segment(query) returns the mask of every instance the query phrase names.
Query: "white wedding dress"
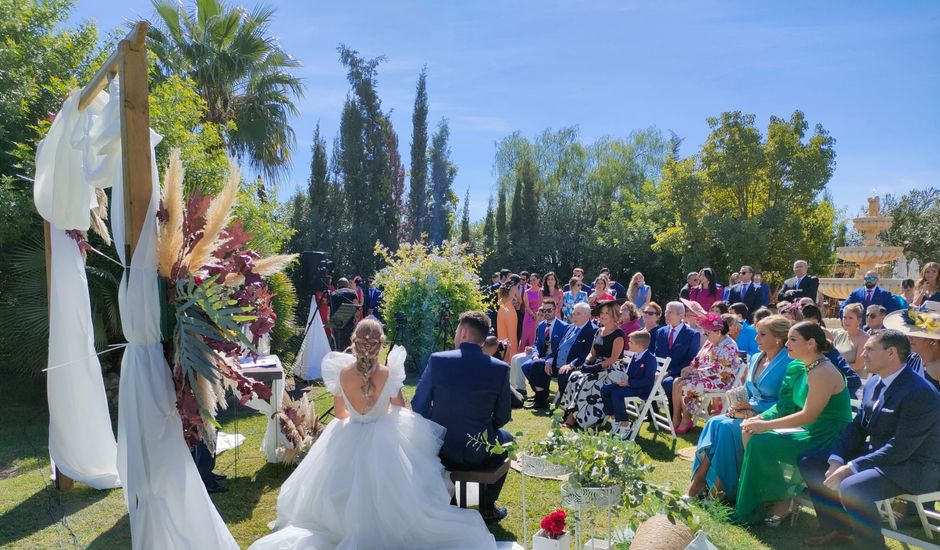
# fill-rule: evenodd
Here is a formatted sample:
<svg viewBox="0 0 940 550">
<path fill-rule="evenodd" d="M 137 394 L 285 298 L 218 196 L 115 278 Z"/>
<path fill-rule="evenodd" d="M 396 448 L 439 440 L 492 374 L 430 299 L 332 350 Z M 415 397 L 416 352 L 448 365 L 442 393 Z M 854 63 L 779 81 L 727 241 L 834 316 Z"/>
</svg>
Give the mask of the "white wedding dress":
<svg viewBox="0 0 940 550">
<path fill-rule="evenodd" d="M 304 459 L 284 483 L 278 497 L 276 531 L 252 544 L 248 550 L 397 549 L 496 549 L 496 544 L 477 511 L 450 506 L 453 486 L 438 456 L 445 429 L 406 408 L 390 405 L 389 399 L 396 396 L 404 381 L 405 349 L 397 345 L 388 356 L 389 375 L 371 410 L 361 415 L 351 407 L 340 385 L 339 372 L 355 360 L 350 354 L 331 352 L 323 359 L 322 374 L 326 387 L 332 394 L 342 396 L 349 414 L 347 419 L 335 419 L 327 426 Z"/>
</svg>

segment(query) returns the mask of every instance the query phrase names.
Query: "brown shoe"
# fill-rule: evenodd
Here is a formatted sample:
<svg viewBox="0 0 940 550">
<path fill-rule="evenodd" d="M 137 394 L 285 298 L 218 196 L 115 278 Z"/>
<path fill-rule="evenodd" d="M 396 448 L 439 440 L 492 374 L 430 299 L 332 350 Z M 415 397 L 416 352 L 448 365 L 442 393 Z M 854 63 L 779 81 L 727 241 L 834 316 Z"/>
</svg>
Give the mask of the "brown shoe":
<svg viewBox="0 0 940 550">
<path fill-rule="evenodd" d="M 852 536 L 836 531 L 832 531 L 823 535 L 808 538 L 804 540 L 804 544 L 811 547 L 826 547 L 833 546 L 854 545 L 855 541 Z"/>
</svg>

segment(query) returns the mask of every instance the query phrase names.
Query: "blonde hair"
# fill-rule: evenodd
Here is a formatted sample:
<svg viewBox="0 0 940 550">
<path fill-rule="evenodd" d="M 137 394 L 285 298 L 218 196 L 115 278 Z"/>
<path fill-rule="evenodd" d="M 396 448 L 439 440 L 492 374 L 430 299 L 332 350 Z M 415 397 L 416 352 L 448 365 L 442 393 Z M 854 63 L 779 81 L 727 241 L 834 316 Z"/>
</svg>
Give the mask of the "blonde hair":
<svg viewBox="0 0 940 550">
<path fill-rule="evenodd" d="M 627 296 L 629 300 L 633 301 L 637 298 L 637 294 L 639 287 L 638 278 L 643 276 L 641 272 L 636 272 L 631 278 L 627 291 Z"/>
<path fill-rule="evenodd" d="M 789 330 L 792 327 L 793 323 L 790 319 L 780 314 L 774 314 L 766 317 L 756 324 L 758 328 L 764 327 L 770 332 L 772 336 L 782 342 L 786 342 Z"/>
<path fill-rule="evenodd" d="M 351 338 L 351 350 L 356 359 L 355 366 L 357 372 L 362 378 L 362 384 L 360 388 L 368 403 L 371 404 L 373 400 L 371 378 L 378 366 L 378 356 L 385 342 L 385 336 L 381 323 L 373 319 L 366 318 L 357 324 Z"/>
<path fill-rule="evenodd" d="M 938 271 L 938 277 L 937 282 L 940 283 L 940 264 L 931 261 L 925 264 L 922 269 L 919 278 L 915 284 L 915 290 L 920 291 L 927 284 L 926 275 L 926 271 L 929 269 L 933 269 Z"/>
</svg>

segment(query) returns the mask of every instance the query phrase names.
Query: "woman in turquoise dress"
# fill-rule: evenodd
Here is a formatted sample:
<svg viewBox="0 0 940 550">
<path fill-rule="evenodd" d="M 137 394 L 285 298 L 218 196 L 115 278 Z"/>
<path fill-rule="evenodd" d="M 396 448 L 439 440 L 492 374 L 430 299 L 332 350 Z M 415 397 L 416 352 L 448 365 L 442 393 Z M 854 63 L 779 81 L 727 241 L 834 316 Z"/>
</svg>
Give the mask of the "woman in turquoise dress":
<svg viewBox="0 0 940 550">
<path fill-rule="evenodd" d="M 799 457 L 809 451 L 830 447 L 852 419 L 849 391 L 844 376 L 825 356 L 832 348 L 821 327 L 815 323 L 806 321 L 795 324 L 789 331 L 787 345 L 789 356 L 804 365 L 802 369 L 789 368 L 777 404 L 758 416 L 747 419 L 741 424 L 745 452 L 738 484 L 735 512 L 736 521 L 747 524 L 756 523 L 763 519 L 768 526 L 778 526 L 788 514 L 790 488 L 802 482 L 796 465 Z M 788 482 L 784 475 L 784 465 L 790 465 L 791 476 Z M 770 511 L 765 513 L 764 507 L 769 505 Z"/>
<path fill-rule="evenodd" d="M 762 413 L 775 404 L 788 366 L 793 360 L 789 358 L 785 345 L 791 322 L 781 315 L 772 315 L 757 323 L 757 345 L 760 352 L 754 355 L 747 370 L 744 387 L 749 399 L 747 404 L 735 406 L 734 410 L 725 415 L 716 415 L 708 420 L 698 442 L 692 470 L 692 481 L 687 492 L 687 497 L 696 497 L 709 488 L 732 499 L 736 494 L 739 474 L 744 452 L 740 425 L 747 417 Z"/>
</svg>

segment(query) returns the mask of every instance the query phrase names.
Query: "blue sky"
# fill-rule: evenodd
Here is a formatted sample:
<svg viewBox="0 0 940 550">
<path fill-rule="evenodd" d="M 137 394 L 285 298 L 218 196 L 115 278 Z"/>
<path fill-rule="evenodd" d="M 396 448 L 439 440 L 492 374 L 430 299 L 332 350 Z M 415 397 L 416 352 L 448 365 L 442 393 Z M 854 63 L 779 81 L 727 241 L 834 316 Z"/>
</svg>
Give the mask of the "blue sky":
<svg viewBox="0 0 940 550">
<path fill-rule="evenodd" d="M 469 186 L 472 219 L 482 218 L 495 180 L 492 169 L 496 141 L 518 129 L 529 137 L 545 129 L 577 125 L 586 142 L 606 135 L 625 136 L 632 130 L 653 125 L 683 136 L 682 155 L 694 154 L 707 136 L 706 118 L 731 109 L 756 114 L 762 129 L 771 115 L 787 117 L 796 109 L 804 110 L 811 125 L 820 122 L 836 138 L 837 166 L 829 188 L 837 205 L 854 215 L 874 189 L 879 194 L 940 185 L 940 2 L 663 2 L 659 3 L 522 1 L 510 2 L 380 1 L 312 2 L 296 0 L 266 2 L 278 9 L 272 29 L 286 51 L 302 60 L 306 94 L 299 102 L 301 115 L 291 122 L 298 136 L 292 171 L 280 190 L 285 198 L 308 179 L 311 138 L 316 121 L 331 144 L 348 87 L 335 47 L 342 42 L 368 57 L 384 55 L 389 59 L 379 68 L 379 93 L 400 136 L 402 158 L 408 162 L 415 83 L 421 67 L 427 64 L 431 124 L 444 117 L 450 120 L 452 158 L 459 168 L 455 186 L 461 199 Z M 71 21 L 94 18 L 103 32 L 153 13 L 148 0 L 79 0 Z"/>
</svg>

